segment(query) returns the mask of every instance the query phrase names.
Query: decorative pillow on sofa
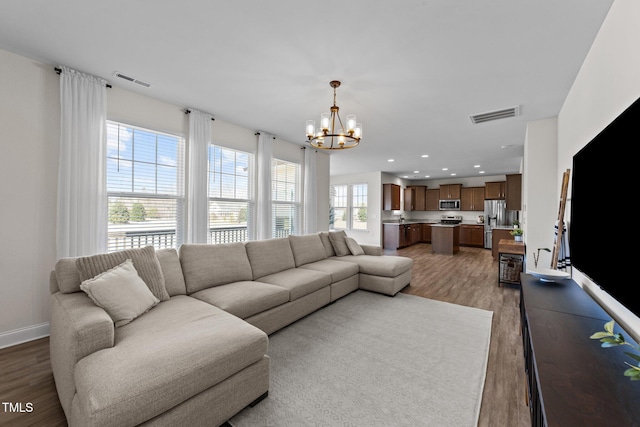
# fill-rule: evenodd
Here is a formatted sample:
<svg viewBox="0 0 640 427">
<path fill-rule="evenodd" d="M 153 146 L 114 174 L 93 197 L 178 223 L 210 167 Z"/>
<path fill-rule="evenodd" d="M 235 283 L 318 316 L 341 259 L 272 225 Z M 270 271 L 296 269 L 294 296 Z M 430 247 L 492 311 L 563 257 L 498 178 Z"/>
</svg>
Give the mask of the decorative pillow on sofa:
<svg viewBox="0 0 640 427">
<path fill-rule="evenodd" d="M 130 249 L 116 252 L 100 254 L 86 257 L 81 257 L 76 259 L 76 266 L 80 276 L 80 280 L 84 281 L 94 277 L 101 273 L 119 265 L 127 259 L 131 259 L 136 270 L 140 277 L 149 288 L 155 297 L 162 301 L 167 301 L 170 297 L 166 289 L 164 276 L 153 246 L 149 246 L 142 248 Z"/>
<path fill-rule="evenodd" d="M 346 232 L 342 230 L 343 231 L 329 232 L 329 238 L 336 254 L 336 256 L 343 256 L 350 255 L 351 253 L 346 243 Z"/>
<path fill-rule="evenodd" d="M 352 255 L 364 255 L 365 253 L 363 249 L 354 239 L 350 237 L 346 237 L 345 240 L 347 246 Z"/>
<path fill-rule="evenodd" d="M 130 258 L 125 262 L 90 279 L 83 281 L 80 287 L 91 299 L 96 305 L 104 309 L 114 321 L 116 328 L 127 324 L 149 310 L 160 302 L 152 293 L 138 274 Z"/>
</svg>

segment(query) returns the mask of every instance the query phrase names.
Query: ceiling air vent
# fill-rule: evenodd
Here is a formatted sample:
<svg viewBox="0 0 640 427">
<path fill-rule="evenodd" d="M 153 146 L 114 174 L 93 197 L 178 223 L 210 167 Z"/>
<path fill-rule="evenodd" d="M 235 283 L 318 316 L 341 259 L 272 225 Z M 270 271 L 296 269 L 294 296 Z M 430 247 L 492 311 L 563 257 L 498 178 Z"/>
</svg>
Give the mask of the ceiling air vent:
<svg viewBox="0 0 640 427">
<path fill-rule="evenodd" d="M 477 124 L 500 119 L 512 117 L 519 115 L 519 106 L 488 112 L 472 115 L 470 117 L 472 123 Z"/>
<path fill-rule="evenodd" d="M 150 87 L 152 85 L 151 84 L 134 78 L 132 77 L 116 71 L 114 74 L 115 76 L 126 80 L 146 87 Z"/>
</svg>

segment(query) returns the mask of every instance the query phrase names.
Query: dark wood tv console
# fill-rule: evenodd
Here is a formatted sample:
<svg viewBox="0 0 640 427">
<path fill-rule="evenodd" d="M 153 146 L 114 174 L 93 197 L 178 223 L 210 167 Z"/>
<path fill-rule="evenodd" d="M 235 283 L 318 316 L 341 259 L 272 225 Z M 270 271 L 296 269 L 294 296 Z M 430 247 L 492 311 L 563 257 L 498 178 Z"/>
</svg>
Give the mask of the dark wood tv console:
<svg viewBox="0 0 640 427">
<path fill-rule="evenodd" d="M 522 274 L 520 308 L 525 364 L 528 380 L 528 396 L 533 426 L 640 426 L 640 381 L 631 381 L 622 374 L 628 367 L 624 362 L 636 363 L 623 352 L 635 352 L 628 345 L 601 349 L 600 342 L 589 338 L 594 332 L 604 330 L 604 324 L 612 318 L 579 286 L 572 280 L 563 280 L 556 283 L 543 282 L 528 274 Z M 614 332 L 622 331 L 617 324 Z M 623 332 L 626 339 L 630 340 L 629 335 Z"/>
</svg>

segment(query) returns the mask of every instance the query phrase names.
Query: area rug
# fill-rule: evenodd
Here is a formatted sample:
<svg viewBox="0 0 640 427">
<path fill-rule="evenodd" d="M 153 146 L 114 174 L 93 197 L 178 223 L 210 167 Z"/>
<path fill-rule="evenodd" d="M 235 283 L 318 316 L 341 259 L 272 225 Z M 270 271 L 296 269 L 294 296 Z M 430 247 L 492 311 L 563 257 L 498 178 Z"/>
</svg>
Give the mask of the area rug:
<svg viewBox="0 0 640 427">
<path fill-rule="evenodd" d="M 268 354 L 271 358 L 270 387 L 268 397 L 252 408 L 246 408 L 228 422 L 235 427 L 262 426 L 292 427 L 313 426 L 413 426 L 476 426 L 478 420 L 486 371 L 493 312 L 402 294 L 391 297 L 359 290 L 271 335 Z"/>
</svg>

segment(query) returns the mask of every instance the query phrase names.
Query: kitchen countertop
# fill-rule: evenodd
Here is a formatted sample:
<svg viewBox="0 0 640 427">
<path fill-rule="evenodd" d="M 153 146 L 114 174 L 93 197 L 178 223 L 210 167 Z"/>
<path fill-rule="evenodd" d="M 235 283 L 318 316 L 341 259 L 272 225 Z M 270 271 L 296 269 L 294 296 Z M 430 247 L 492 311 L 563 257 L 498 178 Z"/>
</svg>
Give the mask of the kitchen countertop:
<svg viewBox="0 0 640 427">
<path fill-rule="evenodd" d="M 441 225 L 440 221 L 430 220 L 407 220 L 403 221 L 393 220 L 383 221 L 383 224 L 388 224 L 392 225 L 397 224 L 397 225 L 406 224 L 422 224 Z M 473 225 L 484 226 L 484 223 L 478 223 L 474 221 L 464 221 L 460 224 L 467 225 Z M 510 226 L 505 228 L 511 228 Z"/>
</svg>

